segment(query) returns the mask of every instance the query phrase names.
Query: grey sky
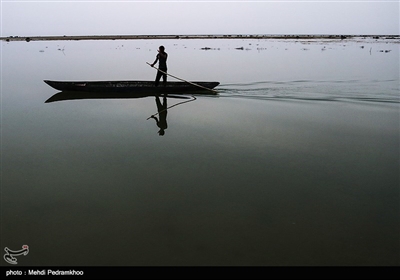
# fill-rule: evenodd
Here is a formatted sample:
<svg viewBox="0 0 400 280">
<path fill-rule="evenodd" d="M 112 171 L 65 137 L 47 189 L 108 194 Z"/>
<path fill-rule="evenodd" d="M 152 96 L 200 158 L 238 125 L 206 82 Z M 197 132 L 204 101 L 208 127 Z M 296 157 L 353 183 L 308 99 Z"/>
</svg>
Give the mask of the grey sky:
<svg viewBox="0 0 400 280">
<path fill-rule="evenodd" d="M 125 35 L 132 34 L 136 35 L 145 34 L 399 34 L 399 1 L 294 1 L 140 1 L 35 1 L 1 0 L 1 36 L 65 35 Z"/>
</svg>

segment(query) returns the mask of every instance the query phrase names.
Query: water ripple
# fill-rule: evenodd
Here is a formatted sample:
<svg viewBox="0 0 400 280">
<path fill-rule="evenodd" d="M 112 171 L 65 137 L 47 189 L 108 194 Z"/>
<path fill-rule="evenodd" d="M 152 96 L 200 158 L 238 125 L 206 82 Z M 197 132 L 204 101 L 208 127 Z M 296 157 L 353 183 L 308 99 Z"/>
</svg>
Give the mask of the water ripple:
<svg viewBox="0 0 400 280">
<path fill-rule="evenodd" d="M 235 97 L 266 100 L 271 99 L 306 100 L 311 101 L 339 101 L 344 102 L 348 101 L 355 102 L 373 102 L 396 103 L 400 103 L 399 92 L 399 80 L 395 79 L 369 80 L 353 79 L 351 80 L 304 80 L 282 81 L 259 81 L 248 83 L 233 83 L 221 84 L 218 89 L 221 97 Z"/>
</svg>

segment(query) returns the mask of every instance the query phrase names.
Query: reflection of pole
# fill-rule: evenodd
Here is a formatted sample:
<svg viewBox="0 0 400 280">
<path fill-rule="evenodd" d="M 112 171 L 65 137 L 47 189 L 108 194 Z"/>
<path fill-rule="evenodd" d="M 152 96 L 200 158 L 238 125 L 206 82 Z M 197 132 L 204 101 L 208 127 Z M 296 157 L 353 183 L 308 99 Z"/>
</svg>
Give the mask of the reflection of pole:
<svg viewBox="0 0 400 280">
<path fill-rule="evenodd" d="M 188 83 L 201 88 L 204 89 L 209 90 L 215 93 L 217 93 L 217 91 L 209 88 L 207 88 L 189 81 L 182 79 L 173 75 L 169 74 L 168 73 L 161 70 L 156 67 L 152 66 L 150 63 L 146 62 L 147 64 L 156 69 L 162 73 L 168 75 L 177 79 Z"/>
<path fill-rule="evenodd" d="M 191 102 L 196 100 L 196 97 L 192 96 L 193 99 L 185 101 L 180 102 L 169 107 L 168 107 L 165 109 L 147 118 L 147 120 L 148 120 L 153 117 L 154 117 L 159 114 L 166 111 L 171 108 L 185 103 Z"/>
</svg>

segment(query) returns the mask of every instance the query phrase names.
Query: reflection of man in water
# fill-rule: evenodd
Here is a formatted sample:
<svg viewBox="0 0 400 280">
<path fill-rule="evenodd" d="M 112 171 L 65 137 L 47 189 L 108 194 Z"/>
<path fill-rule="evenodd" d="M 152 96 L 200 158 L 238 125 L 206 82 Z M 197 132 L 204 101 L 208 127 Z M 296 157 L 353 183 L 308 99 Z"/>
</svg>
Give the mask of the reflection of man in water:
<svg viewBox="0 0 400 280">
<path fill-rule="evenodd" d="M 156 95 L 156 100 L 157 108 L 159 115 L 159 119 L 157 119 L 154 115 L 150 117 L 156 120 L 157 125 L 160 129 L 158 132 L 160 136 L 163 136 L 165 133 L 165 129 L 167 129 L 167 98 L 165 94 L 163 97 L 163 103 L 162 105 L 158 95 Z"/>
<path fill-rule="evenodd" d="M 158 68 L 163 71 L 163 72 L 159 71 L 157 71 L 157 72 L 155 83 L 155 87 L 156 85 L 157 87 L 162 76 L 163 80 L 163 86 L 166 86 L 167 78 L 167 76 L 164 72 L 167 72 L 167 65 L 166 63 L 168 55 L 165 51 L 165 50 L 164 46 L 160 46 L 157 54 L 156 59 L 152 65 L 151 63 L 152 68 L 159 60 L 159 66 Z"/>
</svg>

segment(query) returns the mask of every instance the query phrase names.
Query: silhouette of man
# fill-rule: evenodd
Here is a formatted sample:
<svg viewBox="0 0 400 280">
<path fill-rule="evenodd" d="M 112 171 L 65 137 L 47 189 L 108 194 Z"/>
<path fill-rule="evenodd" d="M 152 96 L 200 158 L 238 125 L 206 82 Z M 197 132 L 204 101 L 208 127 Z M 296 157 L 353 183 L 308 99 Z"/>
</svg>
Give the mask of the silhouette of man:
<svg viewBox="0 0 400 280">
<path fill-rule="evenodd" d="M 155 119 L 157 125 L 160 129 L 158 132 L 160 136 L 163 136 L 165 133 L 165 128 L 166 130 L 168 126 L 167 123 L 167 98 L 165 94 L 163 97 L 163 103 L 162 105 L 158 95 L 156 95 L 156 103 L 159 116 L 159 119 L 157 119 L 154 115 L 150 117 L 154 119 Z"/>
<path fill-rule="evenodd" d="M 164 46 L 160 46 L 155 60 L 152 65 L 151 63 L 152 68 L 159 60 L 159 66 L 158 68 L 164 72 L 167 72 L 167 63 L 166 63 L 168 55 L 165 51 L 165 50 Z M 162 71 L 157 71 L 157 73 L 155 81 L 155 86 L 157 87 L 162 76 L 163 80 L 163 86 L 166 86 L 167 79 L 167 75 L 166 74 L 161 72 Z"/>
</svg>

